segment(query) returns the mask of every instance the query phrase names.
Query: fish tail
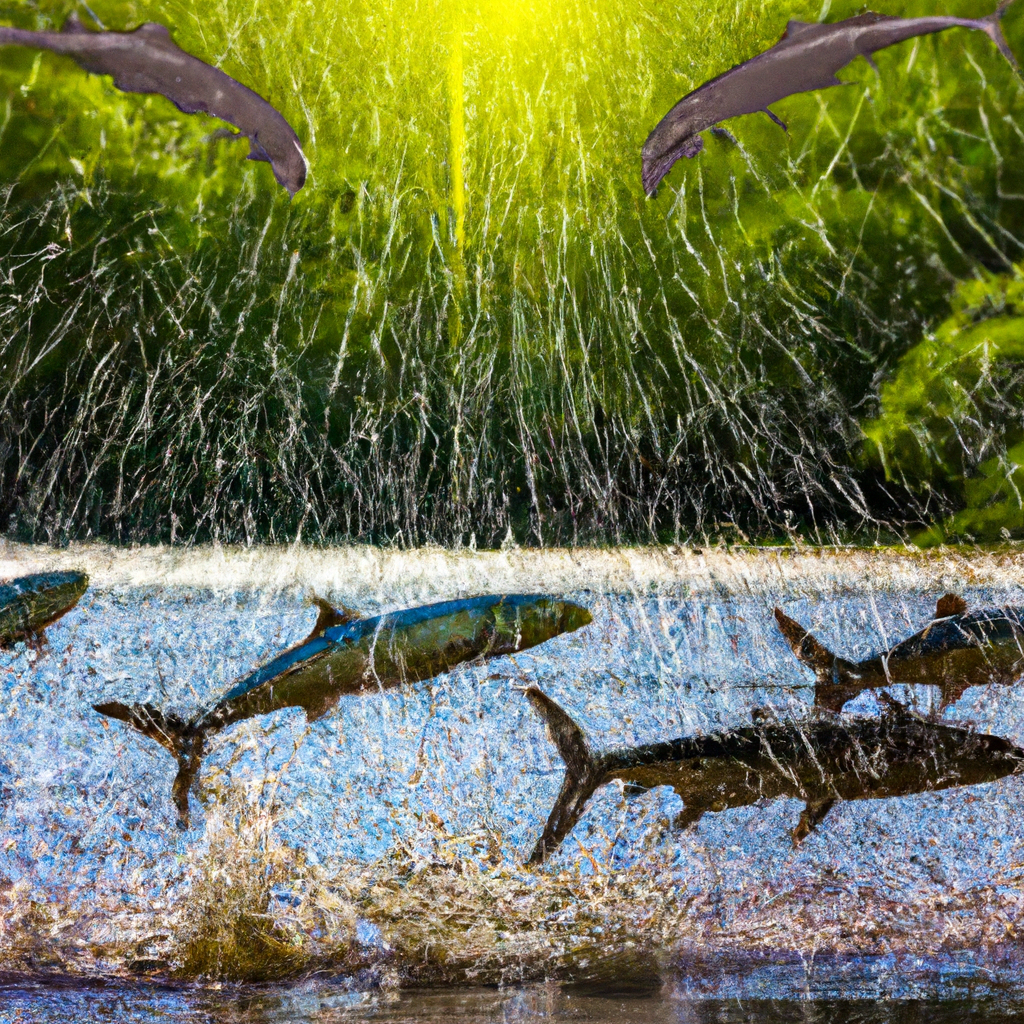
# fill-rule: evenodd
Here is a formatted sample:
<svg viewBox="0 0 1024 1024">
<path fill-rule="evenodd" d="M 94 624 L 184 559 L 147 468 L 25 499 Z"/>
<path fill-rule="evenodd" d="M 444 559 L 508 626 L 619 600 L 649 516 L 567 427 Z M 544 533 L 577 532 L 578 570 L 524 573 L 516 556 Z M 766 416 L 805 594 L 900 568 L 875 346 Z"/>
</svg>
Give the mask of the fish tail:
<svg viewBox="0 0 1024 1024">
<path fill-rule="evenodd" d="M 538 688 L 532 686 L 525 689 L 525 695 L 546 723 L 551 738 L 566 765 L 566 771 L 560 791 L 542 834 L 528 860 L 527 865 L 540 864 L 555 851 L 580 818 L 588 800 L 600 783 L 600 767 L 582 730 L 563 709 Z"/>
<path fill-rule="evenodd" d="M 834 670 L 838 659 L 835 654 L 819 641 L 801 625 L 784 614 L 779 608 L 774 608 L 774 614 L 781 632 L 789 644 L 798 660 L 812 668 L 820 682 L 833 683 Z"/>
<path fill-rule="evenodd" d="M 1000 22 L 1014 0 L 1002 0 L 996 10 L 990 15 L 983 19 L 984 30 L 990 37 L 1015 70 L 1019 70 L 1019 65 L 1002 32 Z"/>
<path fill-rule="evenodd" d="M 178 763 L 178 770 L 172 788 L 172 796 L 179 812 L 179 826 L 187 826 L 189 817 L 188 793 L 197 775 L 204 750 L 204 734 L 195 725 L 174 714 L 167 714 L 148 704 L 125 705 L 116 701 L 102 704 L 93 705 L 94 710 L 106 716 L 126 722 L 146 736 L 154 740 L 171 753 Z"/>
<path fill-rule="evenodd" d="M 774 614 L 780 629 L 799 661 L 809 666 L 814 671 L 816 678 L 814 706 L 827 710 L 839 712 L 847 702 L 859 693 L 863 687 L 850 684 L 850 677 L 855 666 L 846 660 L 837 656 L 801 625 L 776 608 Z"/>
</svg>

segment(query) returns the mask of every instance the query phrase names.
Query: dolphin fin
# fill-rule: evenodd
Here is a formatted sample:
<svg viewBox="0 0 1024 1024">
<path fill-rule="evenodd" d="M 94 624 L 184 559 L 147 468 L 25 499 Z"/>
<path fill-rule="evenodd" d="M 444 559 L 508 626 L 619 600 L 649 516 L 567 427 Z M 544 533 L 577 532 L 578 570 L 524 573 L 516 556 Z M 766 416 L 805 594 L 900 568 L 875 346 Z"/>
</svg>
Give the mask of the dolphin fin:
<svg viewBox="0 0 1024 1024">
<path fill-rule="evenodd" d="M 939 619 L 957 615 L 962 615 L 966 613 L 968 609 L 967 603 L 961 596 L 951 593 L 946 593 L 938 599 L 934 618 Z"/>
<path fill-rule="evenodd" d="M 541 836 L 527 861 L 528 865 L 541 863 L 555 851 L 580 818 L 590 797 L 601 782 L 600 769 L 583 732 L 567 713 L 537 687 L 531 686 L 524 691 L 534 708 L 545 721 L 550 736 L 566 765 L 566 771 L 560 790 Z"/>
<path fill-rule="evenodd" d="M 828 814 L 836 802 L 836 798 L 827 798 L 823 800 L 808 800 L 796 826 L 791 834 L 794 847 L 799 845 L 817 826 Z"/>
</svg>

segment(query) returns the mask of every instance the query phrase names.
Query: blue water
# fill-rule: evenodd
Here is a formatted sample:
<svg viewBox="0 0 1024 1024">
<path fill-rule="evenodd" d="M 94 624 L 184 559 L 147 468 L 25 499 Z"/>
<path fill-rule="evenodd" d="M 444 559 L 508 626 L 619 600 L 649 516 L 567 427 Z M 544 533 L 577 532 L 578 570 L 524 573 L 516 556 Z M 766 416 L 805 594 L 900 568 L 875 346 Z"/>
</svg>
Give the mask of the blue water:
<svg viewBox="0 0 1024 1024">
<path fill-rule="evenodd" d="M 951 998 L 983 986 L 1017 985 L 1016 961 L 978 961 L 972 949 L 1016 942 L 1024 875 L 1023 779 L 889 800 L 840 804 L 797 851 L 789 839 L 801 805 L 789 800 L 710 814 L 680 840 L 664 839 L 663 826 L 680 804 L 669 789 L 628 801 L 615 785 L 599 790 L 572 836 L 539 876 L 522 871 L 561 782 L 561 765 L 519 687 L 538 684 L 573 714 L 598 746 L 637 743 L 749 724 L 753 708 L 769 707 L 785 719 L 806 714 L 811 680 L 777 632 L 771 612 L 774 601 L 847 658 L 861 658 L 919 629 L 933 610 L 936 593 L 853 594 L 824 601 L 809 593 L 689 595 L 685 592 L 567 593 L 593 611 L 593 624 L 524 654 L 460 668 L 428 683 L 342 700 L 335 712 L 311 724 L 297 708 L 241 723 L 212 739 L 189 831 L 178 830 L 169 791 L 175 764 L 159 745 L 92 711 L 92 702 L 143 701 L 187 715 L 224 692 L 234 679 L 308 633 L 316 614 L 295 594 L 148 587 L 92 590 L 50 633 L 42 653 L 21 645 L 0 657 L 0 900 L 19 909 L 18 928 L 0 933 L 0 956 L 26 970 L 81 973 L 80 955 L 94 974 L 124 976 L 127 964 L 181 925 L 206 854 L 211 821 L 223 825 L 242 805 L 272 812 L 274 841 L 328 878 L 396 857 L 431 863 L 453 851 L 487 877 L 556 877 L 562 871 L 614 879 L 657 865 L 653 899 L 687 907 L 675 932 L 650 939 L 673 956 L 782 953 L 806 960 L 836 950 L 863 966 L 865 955 L 903 957 L 893 969 L 900 979 L 936 955 L 969 957 L 937 968 L 921 994 Z M 55 996 L 6 991 L 5 1004 L 44 1021 L 51 1001 L 93 1013 L 119 999 L 139 1018 L 200 1019 L 222 996 L 130 986 L 116 993 L 81 988 Z M 1024 743 L 1024 688 L 971 689 L 945 717 Z M 682 1009 L 692 993 L 684 986 L 658 998 L 654 1020 L 747 1019 Z M 777 979 L 732 991 L 710 986 L 704 996 L 747 999 L 800 988 Z M 965 589 L 972 607 L 1024 602 L 1024 589 Z M 283 918 L 307 896 L 287 882 L 276 886 L 267 911 Z M 341 995 L 301 1020 L 341 1019 L 368 996 Z M 352 940 L 359 949 L 389 951 L 378 926 L 359 920 Z M 906 986 L 865 988 L 849 989 L 864 999 L 907 994 Z M 938 692 L 921 688 L 897 694 L 928 711 Z M 508 1000 L 466 1019 L 509 1019 Z M 284 1020 L 263 1008 L 222 1019 Z M 370 1007 L 380 1021 L 400 1012 L 386 1000 Z M 876 713 L 875 697 L 865 693 L 851 710 Z M 368 614 L 396 607 L 384 593 Z M 572 932 L 572 913 L 560 909 L 562 933 Z"/>
</svg>

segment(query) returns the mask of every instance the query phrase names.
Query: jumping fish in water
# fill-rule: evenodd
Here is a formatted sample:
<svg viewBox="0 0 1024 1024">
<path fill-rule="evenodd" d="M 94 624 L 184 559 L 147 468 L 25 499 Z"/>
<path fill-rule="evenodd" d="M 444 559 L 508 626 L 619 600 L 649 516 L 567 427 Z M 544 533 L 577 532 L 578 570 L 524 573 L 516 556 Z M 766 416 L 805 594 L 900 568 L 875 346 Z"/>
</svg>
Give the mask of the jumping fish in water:
<svg viewBox="0 0 1024 1024">
<path fill-rule="evenodd" d="M 861 691 L 898 684 L 929 684 L 941 687 L 940 710 L 956 702 L 969 687 L 997 683 L 1010 686 L 1024 678 L 1024 608 L 1008 607 L 967 612 L 966 601 L 949 593 L 938 600 L 934 619 L 922 630 L 883 653 L 855 664 L 834 654 L 803 627 L 777 608 L 774 614 L 782 632 L 798 659 L 816 672 L 815 705 L 836 712 Z"/>
<path fill-rule="evenodd" d="M 786 126 L 771 110 L 769 105 L 791 95 L 844 84 L 835 73 L 861 55 L 877 70 L 871 56 L 874 52 L 914 37 L 960 27 L 986 32 L 1014 68 L 1016 61 L 998 25 L 1012 0 L 1004 0 L 993 14 L 977 19 L 937 16 L 902 18 L 869 12 L 834 23 L 819 24 L 790 20 L 778 44 L 712 79 L 680 99 L 651 132 L 642 148 L 642 184 L 649 198 L 678 159 L 695 157 L 704 145 L 699 133 L 726 119 L 745 114 L 764 112 L 785 130 Z"/>
<path fill-rule="evenodd" d="M 330 712 L 342 695 L 363 693 L 428 679 L 467 661 L 514 653 L 534 647 L 558 635 L 581 628 L 593 621 L 590 612 L 574 603 L 542 595 L 498 595 L 456 600 L 361 619 L 346 610 L 336 612 L 324 603 L 311 635 L 235 683 L 225 694 L 188 721 L 147 704 L 127 705 L 115 702 L 94 705 L 95 711 L 127 722 L 169 750 L 179 764 L 172 791 L 182 824 L 188 821 L 188 792 L 198 773 L 207 737 L 241 720 L 293 706 L 303 708 L 310 722 Z"/>
<path fill-rule="evenodd" d="M 89 31 L 73 13 L 67 18 L 60 32 L 24 30 L 0 26 L 0 45 L 12 44 L 47 50 L 72 57 L 86 72 L 112 76 L 116 87 L 125 92 L 162 94 L 186 114 L 203 112 L 234 124 L 251 141 L 248 159 L 269 161 L 277 181 L 293 195 L 304 185 L 307 170 L 299 139 L 285 118 L 266 100 L 228 75 L 177 47 L 165 25 L 148 22 L 131 32 Z"/>
<path fill-rule="evenodd" d="M 88 588 L 88 577 L 83 571 L 38 573 L 21 577 L 0 585 L 0 647 L 7 647 L 20 640 L 42 639 L 45 628 L 55 622 L 75 606 Z"/>
<path fill-rule="evenodd" d="M 806 802 L 791 838 L 797 846 L 825 817 L 837 801 L 894 797 L 953 787 L 982 784 L 1024 770 L 1024 750 L 1002 738 L 929 722 L 891 700 L 881 718 L 843 718 L 827 715 L 795 723 L 762 723 L 724 733 L 596 752 L 580 728 L 562 708 L 535 686 L 524 692 L 542 718 L 567 768 L 562 785 L 542 834 L 527 863 L 539 864 L 552 854 L 580 819 L 591 796 L 599 787 L 617 779 L 625 783 L 629 796 L 662 785 L 672 786 L 685 803 L 673 826 L 683 828 L 696 824 L 705 812 L 750 805 L 764 799 L 793 798 Z"/>
</svg>

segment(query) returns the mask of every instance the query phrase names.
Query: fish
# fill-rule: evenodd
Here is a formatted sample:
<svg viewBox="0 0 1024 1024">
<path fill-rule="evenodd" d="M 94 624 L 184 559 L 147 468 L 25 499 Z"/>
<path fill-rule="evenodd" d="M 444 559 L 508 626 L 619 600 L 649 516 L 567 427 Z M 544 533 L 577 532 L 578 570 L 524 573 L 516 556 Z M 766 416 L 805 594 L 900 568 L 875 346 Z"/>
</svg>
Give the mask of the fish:
<svg viewBox="0 0 1024 1024">
<path fill-rule="evenodd" d="M 798 623 L 776 608 L 774 614 L 780 629 L 798 659 L 816 672 L 815 706 L 839 712 L 848 701 L 863 691 L 899 684 L 910 685 L 926 684 L 941 687 L 940 711 L 957 702 L 969 687 L 993 684 L 1012 685 L 1024 678 L 1024 608 L 1010 606 L 969 612 L 966 602 L 956 594 L 945 594 L 938 600 L 934 618 L 919 632 L 877 655 L 855 663 L 837 656 Z"/>
<path fill-rule="evenodd" d="M 0 585 L 0 647 L 10 647 L 19 640 L 40 641 L 45 639 L 44 630 L 74 607 L 87 590 L 89 582 L 88 574 L 81 571 L 62 571 L 26 575 Z"/>
<path fill-rule="evenodd" d="M 808 23 L 791 19 L 777 44 L 699 86 L 677 102 L 652 131 L 642 147 L 642 185 L 648 197 L 654 197 L 657 187 L 678 159 L 695 157 L 704 146 L 699 133 L 728 118 L 762 111 L 788 132 L 786 124 L 770 109 L 770 105 L 791 95 L 845 84 L 837 76 L 838 71 L 862 55 L 877 72 L 872 53 L 917 36 L 959 27 L 984 31 L 1016 70 L 1018 64 L 1003 35 L 999 23 L 1013 0 L 1003 0 L 995 12 L 978 20 L 939 15 L 906 19 L 869 12 L 833 23 Z"/>
<path fill-rule="evenodd" d="M 567 768 L 556 801 L 527 864 L 538 865 L 552 855 L 581 818 L 591 796 L 599 787 L 620 779 L 629 797 L 662 785 L 672 786 L 685 805 L 672 824 L 678 831 L 695 825 L 704 814 L 781 798 L 798 799 L 805 805 L 790 838 L 797 847 L 839 801 L 888 798 L 989 782 L 1024 770 L 1024 749 L 1003 738 L 928 721 L 890 698 L 881 717 L 873 718 L 819 714 L 800 722 L 757 721 L 751 726 L 705 736 L 681 738 L 639 746 L 597 751 L 571 716 L 535 685 L 523 691 L 544 722 Z"/>
<path fill-rule="evenodd" d="M 0 45 L 20 45 L 70 56 L 88 73 L 113 76 L 114 86 L 124 92 L 163 95 L 185 114 L 206 113 L 235 125 L 250 142 L 249 159 L 269 162 L 277 181 L 293 196 L 305 184 L 307 169 L 299 138 L 284 116 L 264 98 L 226 74 L 175 45 L 167 27 L 150 21 L 129 32 L 91 31 L 73 14 L 66 19 L 60 32 L 25 30 L 0 26 Z"/>
<path fill-rule="evenodd" d="M 187 827 L 189 816 L 188 794 L 197 778 L 207 739 L 236 722 L 289 707 L 302 707 L 311 723 L 329 713 L 343 695 L 364 694 L 434 677 L 462 663 L 481 658 L 491 658 L 532 648 L 561 634 L 579 629 L 593 621 L 585 607 L 546 595 L 488 595 L 444 602 L 363 618 L 347 609 L 336 610 L 320 601 L 320 614 L 310 635 L 234 683 L 225 693 L 188 720 L 148 704 L 105 703 L 92 705 L 99 714 L 124 721 L 166 748 L 179 763 L 171 794 L 182 826 Z"/>
</svg>

